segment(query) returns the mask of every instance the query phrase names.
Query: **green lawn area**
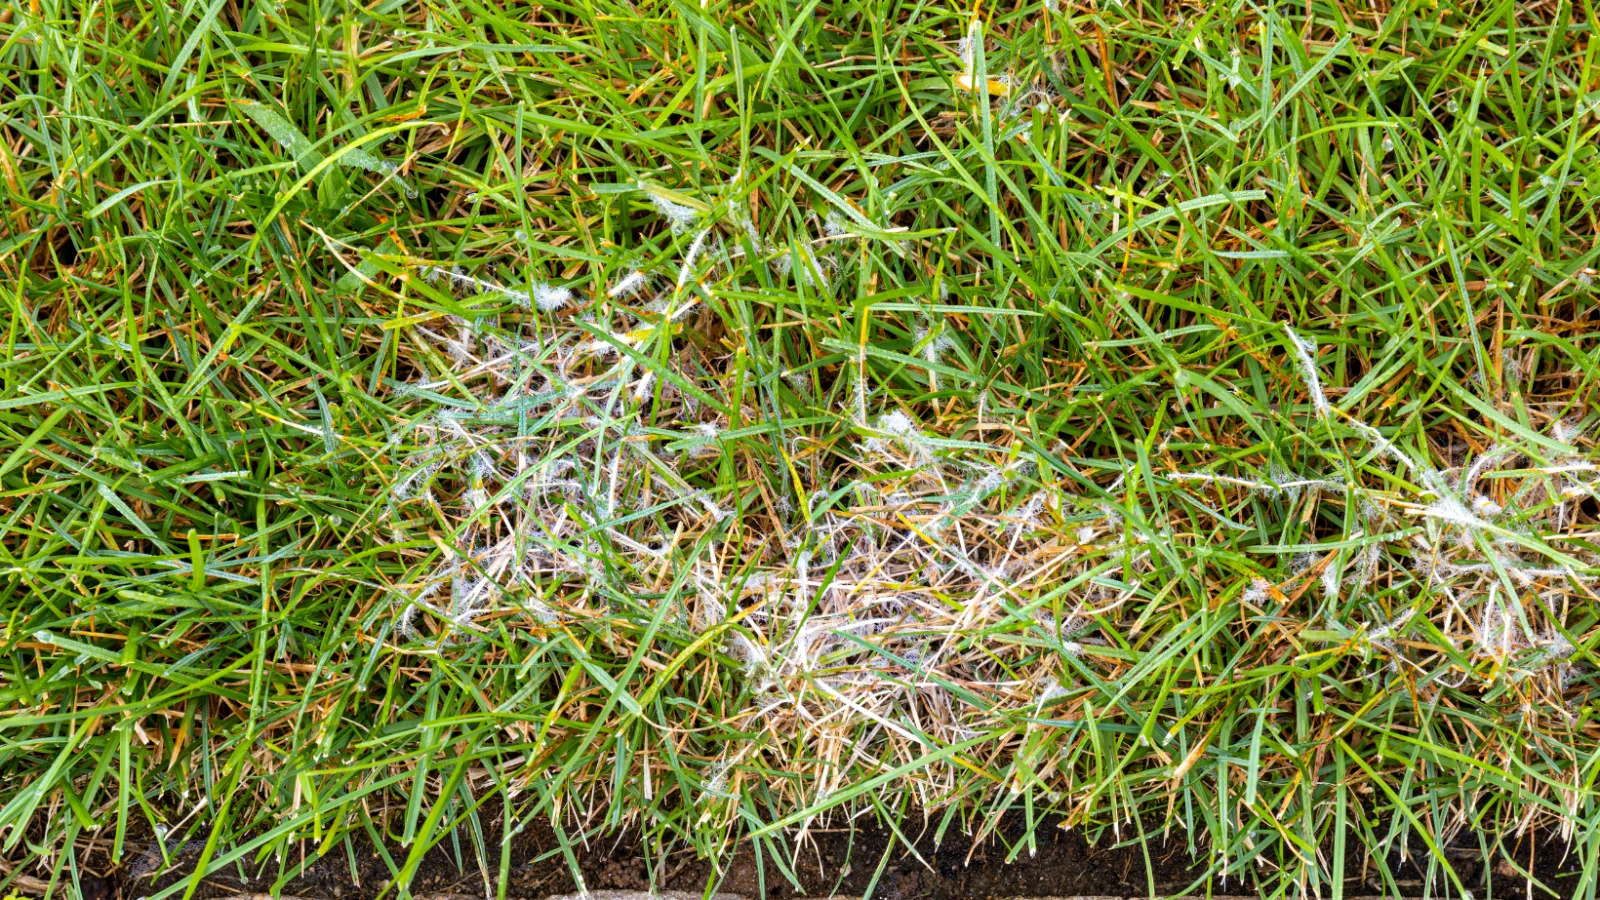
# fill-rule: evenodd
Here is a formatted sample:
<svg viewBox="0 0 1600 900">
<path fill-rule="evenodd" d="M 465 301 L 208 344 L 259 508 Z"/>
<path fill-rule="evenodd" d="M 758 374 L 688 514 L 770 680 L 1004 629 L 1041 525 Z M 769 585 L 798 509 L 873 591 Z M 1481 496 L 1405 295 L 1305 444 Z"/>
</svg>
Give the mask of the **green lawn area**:
<svg viewBox="0 0 1600 900">
<path fill-rule="evenodd" d="M 1059 0 L 993 6 L 884 0 L 417 0 L 19 1 L 0 15 L 0 890 L 75 896 L 85 846 L 130 863 L 153 831 L 203 846 L 188 878 L 150 895 L 186 899 L 206 875 L 272 863 L 281 887 L 306 861 L 387 841 L 395 897 L 432 847 L 445 846 L 503 896 L 513 832 L 549 818 L 564 846 L 623 828 L 712 857 L 753 839 L 784 869 L 791 827 L 862 817 L 984 836 L 1006 812 L 1053 829 L 1059 817 L 1107 845 L 1173 834 L 1207 867 L 1280 896 L 1337 896 L 1346 862 L 1421 841 L 1438 885 L 1480 892 L 1445 845 L 1518 869 L 1496 842 L 1526 829 L 1567 839 L 1582 876 L 1547 887 L 1593 899 L 1600 870 L 1600 509 L 1596 443 L 1600 20 L 1589 3 Z"/>
</svg>

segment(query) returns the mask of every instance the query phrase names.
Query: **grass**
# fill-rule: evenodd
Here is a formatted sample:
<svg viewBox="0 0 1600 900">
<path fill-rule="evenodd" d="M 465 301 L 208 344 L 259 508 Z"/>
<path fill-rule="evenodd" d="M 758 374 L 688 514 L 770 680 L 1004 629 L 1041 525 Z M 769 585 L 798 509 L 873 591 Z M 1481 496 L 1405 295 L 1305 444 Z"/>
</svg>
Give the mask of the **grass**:
<svg viewBox="0 0 1600 900">
<path fill-rule="evenodd" d="M 1556 889 L 1593 899 L 1600 867 L 1595 404 L 1599 91 L 1593 7 L 1560 3 L 1027 3 L 999 9 L 886 0 L 524 3 L 32 0 L 0 15 L 0 268 L 5 318 L 0 427 L 0 888 L 73 895 L 89 845 L 129 864 L 153 832 L 202 846 L 194 875 L 150 895 L 191 897 L 208 871 L 279 888 L 307 861 L 387 840 L 399 896 L 427 850 L 441 845 L 503 897 L 514 829 L 548 816 L 563 846 L 624 826 L 712 857 L 752 840 L 779 881 L 796 849 L 784 830 L 855 815 L 928 815 L 934 831 L 989 835 L 1000 813 L 1066 818 L 1102 841 L 1147 842 L 1160 823 L 1214 873 L 1253 880 L 1265 894 L 1340 896 L 1344 864 L 1367 855 L 1396 892 L 1387 852 L 1421 839 L 1437 882 L 1470 890 L 1444 849 L 1466 845 L 1519 869 L 1496 839 L 1532 829 L 1569 838 L 1580 875 Z"/>
</svg>

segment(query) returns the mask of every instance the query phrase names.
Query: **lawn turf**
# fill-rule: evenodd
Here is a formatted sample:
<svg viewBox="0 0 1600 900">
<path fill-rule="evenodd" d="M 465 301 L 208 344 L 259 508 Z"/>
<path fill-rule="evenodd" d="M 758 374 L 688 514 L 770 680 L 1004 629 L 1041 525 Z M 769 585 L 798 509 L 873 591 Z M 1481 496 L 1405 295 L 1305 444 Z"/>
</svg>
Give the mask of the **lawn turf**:
<svg viewBox="0 0 1600 900">
<path fill-rule="evenodd" d="M 1596 200 L 1600 95 L 1593 7 L 1563 3 L 1041 3 L 975 8 L 893 0 L 525 3 L 30 0 L 0 14 L 0 298 L 0 859 L 0 876 L 68 891 L 90 838 L 127 863 L 141 834 L 203 845 L 194 876 L 155 896 L 184 896 L 207 870 L 287 880 L 304 860 L 389 839 L 400 893 L 428 849 L 443 845 L 503 895 L 513 829 L 548 816 L 566 844 L 624 826 L 711 857 L 753 839 L 781 880 L 796 849 L 784 829 L 863 813 L 984 835 L 1007 810 L 1037 822 L 1058 814 L 1104 841 L 1144 841 L 1152 822 L 1184 838 L 1202 863 L 1281 895 L 1337 895 L 1345 862 L 1423 840 L 1437 881 L 1465 889 L 1444 846 L 1476 846 L 1504 866 L 1495 838 L 1531 828 L 1572 839 L 1586 898 L 1600 873 L 1596 659 Z"/>
</svg>

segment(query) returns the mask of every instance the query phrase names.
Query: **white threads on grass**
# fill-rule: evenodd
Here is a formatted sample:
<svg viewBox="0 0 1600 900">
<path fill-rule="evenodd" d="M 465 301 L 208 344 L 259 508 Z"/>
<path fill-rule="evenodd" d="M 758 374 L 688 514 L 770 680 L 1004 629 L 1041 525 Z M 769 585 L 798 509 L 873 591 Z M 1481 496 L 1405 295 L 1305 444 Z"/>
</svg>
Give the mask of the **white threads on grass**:
<svg viewBox="0 0 1600 900">
<path fill-rule="evenodd" d="M 658 213 L 668 220 L 671 228 L 674 232 L 681 232 L 693 227 L 699 216 L 699 212 L 691 207 L 680 204 L 661 196 L 647 192 L 651 202 Z"/>
<path fill-rule="evenodd" d="M 1456 498 L 1446 495 L 1422 510 L 1424 516 L 1471 529 L 1481 529 L 1490 527 L 1489 523 L 1475 515 Z"/>
<path fill-rule="evenodd" d="M 1339 595 L 1341 570 L 1338 565 L 1338 559 L 1336 557 L 1324 565 L 1320 578 L 1324 599 L 1335 600 Z"/>
<path fill-rule="evenodd" d="M 971 91 L 981 89 L 976 83 L 976 56 L 982 42 L 982 19 L 975 17 L 969 24 L 966 34 L 958 43 L 957 50 L 963 69 L 956 81 L 958 87 L 963 90 Z"/>
<path fill-rule="evenodd" d="M 1270 468 L 1267 482 L 1208 472 L 1175 472 L 1163 473 L 1162 477 L 1174 482 L 1195 482 L 1238 487 L 1270 495 L 1285 495 L 1293 502 L 1298 500 L 1304 490 L 1343 491 L 1346 486 L 1339 482 L 1323 478 L 1297 478 L 1275 464 Z"/>
<path fill-rule="evenodd" d="M 541 283 L 535 283 L 529 295 L 535 307 L 544 312 L 551 312 L 559 310 L 565 307 L 570 303 L 572 295 L 571 290 L 565 287 L 553 286 Z"/>
<path fill-rule="evenodd" d="M 683 288 L 694 274 L 694 268 L 700 254 L 704 248 L 708 237 L 711 233 L 711 229 L 705 229 L 698 234 L 691 243 L 685 254 L 676 283 L 678 288 Z"/>
<path fill-rule="evenodd" d="M 1396 642 L 1399 631 L 1415 614 L 1415 610 L 1408 608 L 1392 620 L 1381 624 L 1367 632 L 1367 640 L 1371 645 L 1393 656 L 1399 651 Z"/>
<path fill-rule="evenodd" d="M 920 348 L 920 356 L 931 366 L 938 365 L 944 353 L 951 349 L 955 346 L 954 342 L 944 331 L 941 327 L 936 331 L 930 327 L 919 327 L 915 334 L 913 345 Z M 930 378 L 935 377 L 930 372 Z"/>
<path fill-rule="evenodd" d="M 637 293 L 647 285 L 647 276 L 641 271 L 635 269 L 607 290 L 607 296 L 611 298 L 629 297 Z"/>
<path fill-rule="evenodd" d="M 1263 578 L 1258 576 L 1253 579 L 1250 587 L 1245 590 L 1241 596 L 1242 602 L 1258 607 L 1263 606 L 1270 598 L 1271 584 Z"/>
<path fill-rule="evenodd" d="M 879 417 L 874 428 L 885 437 L 870 437 L 861 442 L 861 449 L 870 456 L 885 458 L 892 446 L 898 446 L 917 460 L 927 460 L 931 455 L 931 448 L 917 425 L 903 412 L 897 410 Z"/>
<path fill-rule="evenodd" d="M 1315 360 L 1317 345 L 1313 340 L 1301 337 L 1293 328 L 1285 324 L 1284 329 L 1296 353 L 1307 387 L 1314 410 L 1319 417 L 1326 418 L 1329 411 L 1329 405 L 1323 390 Z"/>
<path fill-rule="evenodd" d="M 401 636 L 415 636 L 421 609 L 435 647 L 485 639 L 490 623 L 537 644 L 561 627 L 585 630 L 621 659 L 634 654 L 635 624 L 659 602 L 666 626 L 702 639 L 694 666 L 756 699 L 736 713 L 759 735 L 794 735 L 798 751 L 826 760 L 882 722 L 916 722 L 919 731 L 943 742 L 990 729 L 1075 693 L 1099 703 L 1083 673 L 1117 673 L 1121 647 L 1145 645 L 1191 597 L 1161 591 L 1202 541 L 1220 549 L 1234 537 L 1141 505 L 1141 492 L 1192 492 L 1205 508 L 1253 527 L 1297 518 L 1302 527 L 1267 534 L 1307 560 L 1298 578 L 1269 556 L 1212 555 L 1193 574 L 1222 588 L 1212 603 L 1266 630 L 1324 619 L 1339 679 L 1379 678 L 1392 665 L 1416 670 L 1426 690 L 1457 677 L 1481 682 L 1526 670 L 1552 681 L 1576 649 L 1558 640 L 1566 595 L 1524 612 L 1537 641 L 1517 631 L 1505 663 L 1428 652 L 1425 645 L 1449 640 L 1468 651 L 1470 630 L 1506 646 L 1505 621 L 1520 610 L 1480 611 L 1486 584 L 1508 573 L 1531 593 L 1566 581 L 1557 562 L 1494 539 L 1509 531 L 1531 545 L 1548 523 L 1547 504 L 1565 473 L 1508 473 L 1497 451 L 1478 457 L 1460 480 L 1468 451 L 1423 433 L 1401 432 L 1415 460 L 1361 423 L 1343 419 L 1312 437 L 1231 452 L 1185 437 L 1162 442 L 1161 465 L 1223 470 L 1162 474 L 1152 485 L 1086 444 L 1056 443 L 1037 457 L 1026 437 L 1025 404 L 1012 393 L 915 396 L 866 354 L 869 340 L 899 337 L 898 348 L 932 365 L 950 357 L 959 320 L 919 319 L 841 345 L 829 362 L 812 359 L 802 340 L 747 341 L 786 421 L 729 397 L 727 349 L 677 340 L 661 323 L 708 307 L 731 257 L 716 239 L 741 227 L 681 208 L 680 264 L 650 262 L 654 278 L 613 259 L 606 298 L 640 297 L 639 303 L 598 303 L 589 320 L 487 312 L 462 336 L 452 322 L 428 339 L 488 348 L 470 380 L 418 374 L 428 389 L 396 404 L 420 414 L 426 403 L 459 404 L 458 412 L 418 426 L 388 526 L 416 538 L 438 513 L 457 530 L 438 530 L 472 569 L 415 557 L 412 584 L 444 581 L 452 597 L 445 613 L 408 597 L 392 606 Z M 1331 417 L 1312 343 L 1286 327 L 1318 417 Z M 459 271 L 434 276 L 478 295 L 505 290 Z M 516 361 L 506 348 L 525 346 L 517 327 L 537 328 L 537 350 Z M 1395 621 L 1350 624 L 1398 602 Z M 618 357 L 609 341 L 573 348 L 598 334 L 637 350 Z M 1058 606 L 1035 624 L 1034 604 L 1047 594 Z M 1516 513 L 1501 520 L 1486 503 L 1490 495 Z M 860 444 L 838 440 L 838 428 L 856 428 Z M 725 771 L 729 785 L 750 774 L 742 765 Z M 1459 612 L 1427 597 L 1458 596 Z M 433 499 L 407 506 L 427 486 Z M 687 575 L 681 595 L 665 589 Z"/>
<path fill-rule="evenodd" d="M 447 281 L 456 289 L 472 294 L 491 293 L 505 298 L 522 308 L 534 307 L 545 312 L 552 312 L 568 306 L 573 298 L 570 288 L 534 281 L 528 290 L 518 290 L 466 274 L 459 266 L 448 269 L 438 266 L 424 264 L 417 269 L 429 282 Z"/>
</svg>

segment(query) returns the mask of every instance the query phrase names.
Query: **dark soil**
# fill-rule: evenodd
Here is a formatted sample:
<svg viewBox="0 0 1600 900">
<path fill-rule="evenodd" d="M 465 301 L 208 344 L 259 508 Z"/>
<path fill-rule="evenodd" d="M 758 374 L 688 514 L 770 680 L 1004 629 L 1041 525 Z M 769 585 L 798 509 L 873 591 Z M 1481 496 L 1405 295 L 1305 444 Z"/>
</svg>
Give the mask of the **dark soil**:
<svg viewBox="0 0 1600 900">
<path fill-rule="evenodd" d="M 1251 893 L 1251 887 L 1233 879 L 1194 886 L 1198 874 L 1180 836 L 1119 848 L 1109 833 L 1096 845 L 1051 823 L 1035 829 L 1036 855 L 1023 846 L 1011 863 L 1005 858 L 1028 834 L 1019 816 L 978 845 L 952 827 L 941 844 L 934 843 L 935 824 L 914 819 L 898 823 L 922 859 L 908 853 L 887 830 L 867 821 L 788 834 L 783 865 L 773 858 L 771 843 L 762 859 L 747 842 L 718 868 L 686 847 L 652 852 L 636 830 L 579 842 L 572 848 L 586 889 L 703 891 L 711 883 L 719 891 L 772 900 L 837 894 L 897 900 L 980 900 L 1007 897 L 1091 895 L 1135 897 L 1169 895 L 1193 888 L 1223 894 Z M 207 878 L 196 898 L 274 892 L 317 900 L 361 900 L 379 895 L 388 884 L 389 867 L 370 842 L 354 842 L 352 853 L 341 844 L 323 858 L 271 860 L 264 865 L 232 866 Z M 98 844 L 79 860 L 84 900 L 126 900 L 149 895 L 190 875 L 200 851 L 199 841 L 168 847 L 173 865 L 164 868 L 159 851 L 129 853 L 121 866 L 109 867 Z M 487 874 L 479 867 L 468 828 L 446 838 L 424 861 L 412 886 L 414 895 L 485 897 L 485 879 L 494 880 L 499 863 L 498 809 L 480 812 L 488 848 Z M 537 898 L 579 891 L 551 829 L 543 822 L 514 838 L 507 888 L 510 898 Z M 1527 883 L 1502 859 L 1486 867 L 1476 846 L 1447 851 L 1460 878 L 1479 897 L 1527 897 Z M 1532 858 L 1536 875 L 1563 897 L 1570 895 L 1578 862 L 1564 843 L 1529 839 L 1504 847 L 1525 867 Z M 1352 865 L 1347 874 L 1346 896 L 1388 893 L 1373 866 Z M 1426 873 L 1394 856 L 1389 862 L 1403 893 L 1421 895 Z M 397 865 L 406 858 L 402 847 L 384 848 Z M 1452 896 L 1445 884 L 1436 879 L 1433 896 Z M 1427 859 L 1426 848 L 1418 844 L 1414 858 Z M 798 887 L 782 870 L 791 865 Z"/>
</svg>

